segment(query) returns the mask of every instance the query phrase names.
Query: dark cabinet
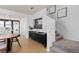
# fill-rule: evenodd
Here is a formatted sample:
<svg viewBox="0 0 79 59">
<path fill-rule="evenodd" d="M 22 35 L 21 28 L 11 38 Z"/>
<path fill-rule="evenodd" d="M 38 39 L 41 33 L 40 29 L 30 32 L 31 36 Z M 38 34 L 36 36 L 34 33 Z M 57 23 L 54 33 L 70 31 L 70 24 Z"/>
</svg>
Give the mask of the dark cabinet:
<svg viewBox="0 0 79 59">
<path fill-rule="evenodd" d="M 29 38 L 31 38 L 36 41 L 44 45 L 45 48 L 47 45 L 47 34 L 42 32 L 29 31 Z"/>
</svg>

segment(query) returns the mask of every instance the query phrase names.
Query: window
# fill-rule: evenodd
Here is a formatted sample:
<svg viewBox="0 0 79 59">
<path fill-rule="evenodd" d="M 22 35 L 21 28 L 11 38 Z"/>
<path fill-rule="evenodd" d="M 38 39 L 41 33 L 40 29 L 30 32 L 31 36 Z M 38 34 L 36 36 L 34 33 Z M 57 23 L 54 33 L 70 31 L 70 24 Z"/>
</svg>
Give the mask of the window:
<svg viewBox="0 0 79 59">
<path fill-rule="evenodd" d="M 0 21 L 0 27 L 4 27 L 4 21 Z"/>
<path fill-rule="evenodd" d="M 5 27 L 10 28 L 11 28 L 11 21 L 6 21 L 5 23 Z"/>
<path fill-rule="evenodd" d="M 15 33 L 19 33 L 20 30 L 19 25 L 20 27 L 19 22 L 15 21 L 13 21 L 13 22 L 13 32 Z"/>
<path fill-rule="evenodd" d="M 0 22 L 0 29 L 3 28 L 5 28 L 8 33 L 13 33 L 11 32 L 16 33 L 20 33 L 20 21 L 16 20 L 11 20 L 1 19 Z"/>
<path fill-rule="evenodd" d="M 10 33 L 11 33 L 12 29 L 12 22 L 10 21 L 5 21 L 5 27 L 7 32 Z"/>
</svg>

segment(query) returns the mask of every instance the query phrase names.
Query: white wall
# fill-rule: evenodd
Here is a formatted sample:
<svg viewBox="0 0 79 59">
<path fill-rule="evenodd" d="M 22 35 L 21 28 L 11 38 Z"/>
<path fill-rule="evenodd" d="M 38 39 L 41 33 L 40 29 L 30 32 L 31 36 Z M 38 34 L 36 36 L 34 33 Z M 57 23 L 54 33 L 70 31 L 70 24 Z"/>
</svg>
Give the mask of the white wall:
<svg viewBox="0 0 79 59">
<path fill-rule="evenodd" d="M 33 15 L 29 15 L 31 16 L 28 16 L 28 21 L 27 19 L 28 26 L 34 27 L 34 20 L 32 19 Z M 29 31 L 29 28 L 28 29 Z"/>
<path fill-rule="evenodd" d="M 47 16 L 47 11 L 48 10 L 44 9 L 39 12 L 33 15 L 32 18 L 33 23 L 31 25 L 35 26 L 34 25 L 34 19 L 42 17 L 42 19 L 43 29 L 33 29 L 34 31 L 38 31 L 47 33 L 47 51 L 52 45 L 52 44 L 55 40 L 55 23 L 54 19 L 51 18 Z"/>
<path fill-rule="evenodd" d="M 20 21 L 20 31 L 21 35 L 26 36 L 24 37 L 28 38 L 27 32 L 28 34 L 27 27 L 27 18 L 22 18 Z"/>
<path fill-rule="evenodd" d="M 58 30 L 58 32 L 62 34 L 66 39 L 72 40 L 79 41 L 79 6 L 77 5 L 59 5 L 55 6 L 58 7 L 56 9 L 58 10 L 62 8 L 67 7 L 67 17 L 57 19 L 56 16 L 56 14 L 54 14 L 54 18 L 56 19 L 56 30 Z"/>
<path fill-rule="evenodd" d="M 49 18 L 51 17 L 45 16 L 43 22 L 43 27 L 46 32 L 47 32 L 47 51 L 53 44 L 54 41 L 55 43 L 55 23 L 54 19 Z"/>
<path fill-rule="evenodd" d="M 33 17 L 30 15 L 28 15 L 20 20 L 21 22 L 21 32 L 22 30 L 21 34 L 23 34 L 27 39 L 29 36 L 29 26 L 33 26 L 32 23 L 33 23 L 31 18 Z"/>
</svg>

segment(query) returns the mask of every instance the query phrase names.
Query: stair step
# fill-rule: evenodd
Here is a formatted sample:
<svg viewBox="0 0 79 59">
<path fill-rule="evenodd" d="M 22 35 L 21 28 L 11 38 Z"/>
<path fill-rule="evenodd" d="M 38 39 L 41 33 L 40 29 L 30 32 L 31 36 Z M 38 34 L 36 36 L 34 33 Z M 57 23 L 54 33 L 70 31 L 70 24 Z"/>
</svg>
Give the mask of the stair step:
<svg viewBox="0 0 79 59">
<path fill-rule="evenodd" d="M 59 32 L 58 34 L 57 32 L 56 36 L 60 36 Z"/>
<path fill-rule="evenodd" d="M 56 38 L 60 38 L 64 36 L 59 35 L 61 36 L 56 36 Z"/>
<path fill-rule="evenodd" d="M 57 36 L 56 39 L 56 41 L 63 39 L 64 39 L 63 36 Z"/>
</svg>

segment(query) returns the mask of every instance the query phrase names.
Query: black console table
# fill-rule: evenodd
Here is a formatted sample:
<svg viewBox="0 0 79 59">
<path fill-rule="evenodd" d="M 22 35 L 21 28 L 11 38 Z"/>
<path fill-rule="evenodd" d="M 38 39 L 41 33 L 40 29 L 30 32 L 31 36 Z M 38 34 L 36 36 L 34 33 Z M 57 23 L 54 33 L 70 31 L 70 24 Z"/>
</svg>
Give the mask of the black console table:
<svg viewBox="0 0 79 59">
<path fill-rule="evenodd" d="M 36 41 L 39 42 L 44 45 L 45 48 L 47 45 L 47 34 L 43 32 L 30 31 L 29 32 L 29 38 L 31 38 Z"/>
</svg>

